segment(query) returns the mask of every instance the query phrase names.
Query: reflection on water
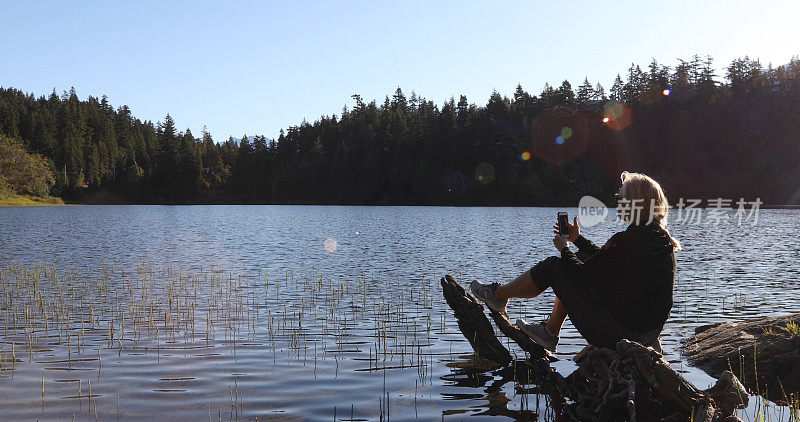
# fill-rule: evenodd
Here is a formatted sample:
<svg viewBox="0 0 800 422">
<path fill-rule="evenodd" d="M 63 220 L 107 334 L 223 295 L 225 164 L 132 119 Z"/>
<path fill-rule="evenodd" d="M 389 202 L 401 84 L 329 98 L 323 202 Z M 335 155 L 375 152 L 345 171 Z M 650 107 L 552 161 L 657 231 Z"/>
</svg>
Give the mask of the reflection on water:
<svg viewBox="0 0 800 422">
<path fill-rule="evenodd" d="M 557 208 L 344 207 L 210 206 L 184 207 L 136 206 L 90 206 L 0 210 L 0 416 L 5 420 L 121 419 L 228 420 L 316 420 L 445 419 L 492 415 L 499 419 L 552 420 L 554 401 L 518 376 L 489 367 L 472 355 L 440 293 L 437 278 L 451 272 L 461 280 L 508 280 L 554 252 L 550 232 Z M 673 313 L 664 333 L 664 349 L 673 366 L 702 388 L 712 384 L 711 378 L 682 362 L 677 347 L 698 325 L 798 310 L 796 255 L 800 248 L 786 233 L 797 233 L 799 211 L 764 210 L 756 227 L 676 225 L 671 230 L 682 242 Z M 586 344 L 568 322 L 558 349 L 564 360 L 553 365 L 564 375 L 575 369 L 569 358 Z M 543 319 L 553 298 L 548 292 L 543 297 L 510 304 L 510 318 Z M 600 244 L 621 227 L 608 224 L 585 229 L 585 235 Z"/>
</svg>

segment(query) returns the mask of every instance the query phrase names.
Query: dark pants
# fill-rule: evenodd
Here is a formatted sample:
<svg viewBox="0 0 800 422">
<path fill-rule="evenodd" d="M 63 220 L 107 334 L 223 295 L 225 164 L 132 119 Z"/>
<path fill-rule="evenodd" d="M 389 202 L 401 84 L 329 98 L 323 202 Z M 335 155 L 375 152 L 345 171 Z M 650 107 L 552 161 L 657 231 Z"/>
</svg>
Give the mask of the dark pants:
<svg viewBox="0 0 800 422">
<path fill-rule="evenodd" d="M 643 333 L 626 328 L 620 324 L 602 304 L 596 291 L 585 285 L 579 285 L 566 274 L 561 257 L 553 256 L 540 262 L 530 269 L 530 274 L 537 287 L 543 291 L 550 287 L 565 306 L 570 319 L 577 330 L 589 343 L 597 347 L 616 349 L 616 343 L 623 339 L 632 340 L 647 346 L 652 346 L 660 352 L 660 343 L 658 339 L 661 329 Z"/>
</svg>

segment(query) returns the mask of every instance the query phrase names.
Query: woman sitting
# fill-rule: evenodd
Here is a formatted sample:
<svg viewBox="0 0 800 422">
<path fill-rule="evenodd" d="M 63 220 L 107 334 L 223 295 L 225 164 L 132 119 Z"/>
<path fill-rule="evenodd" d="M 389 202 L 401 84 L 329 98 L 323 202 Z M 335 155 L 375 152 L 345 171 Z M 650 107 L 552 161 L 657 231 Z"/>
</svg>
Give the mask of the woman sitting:
<svg viewBox="0 0 800 422">
<path fill-rule="evenodd" d="M 568 224 L 568 236 L 559 235 L 558 222 L 554 227 L 556 235 L 552 242 L 562 255 L 547 258 L 505 285 L 497 283 L 485 284 L 475 281 L 469 286 L 472 293 L 494 311 L 505 313 L 509 298 L 534 298 L 550 287 L 554 290 L 556 300 L 548 320 L 535 324 L 529 324 L 520 319 L 516 324 L 536 342 L 550 351 L 555 351 L 562 325 L 568 315 L 579 333 L 593 346 L 614 349 L 618 341 L 626 339 L 650 346 L 661 352 L 659 337 L 673 305 L 672 297 L 676 263 L 674 251 L 680 249 L 680 244 L 666 229 L 669 205 L 661 187 L 655 180 L 643 174 L 623 172 L 621 189 L 617 195 L 618 213 L 629 225 L 627 229 L 612 236 L 604 246 L 599 247 L 581 235 L 576 216 L 573 224 Z M 579 249 L 577 254 L 570 250 L 567 241 L 571 242 Z"/>
</svg>

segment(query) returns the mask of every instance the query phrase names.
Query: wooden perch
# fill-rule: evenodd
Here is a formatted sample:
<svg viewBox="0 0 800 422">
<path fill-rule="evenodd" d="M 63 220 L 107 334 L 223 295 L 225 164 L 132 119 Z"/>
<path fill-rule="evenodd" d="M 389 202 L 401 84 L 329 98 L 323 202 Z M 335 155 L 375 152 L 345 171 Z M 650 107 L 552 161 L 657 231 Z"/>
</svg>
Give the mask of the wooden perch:
<svg viewBox="0 0 800 422">
<path fill-rule="evenodd" d="M 530 355 L 531 359 L 537 360 L 541 359 L 550 362 L 554 362 L 559 359 L 553 355 L 533 340 L 514 324 L 511 323 L 507 316 L 490 310 L 490 315 L 501 332 L 520 346 L 525 351 Z"/>
<path fill-rule="evenodd" d="M 494 312 L 489 313 L 500 330 L 531 356 L 528 360 L 515 362 L 512 369 L 510 353 L 498 340 L 480 302 L 471 295 L 451 276 L 441 278 L 445 299 L 454 311 L 461 331 L 479 355 L 507 367 L 497 373 L 506 378 L 527 381 L 538 386 L 538 391 L 560 396 L 552 404 L 560 409 L 560 413 L 570 419 L 586 421 L 623 420 L 647 420 L 684 421 L 692 417 L 694 421 L 718 422 L 739 420 L 731 414 L 738 407 L 747 404 L 748 397 L 744 388 L 731 372 L 723 373 L 715 386 L 702 392 L 672 369 L 658 352 L 634 342 L 623 340 L 618 343 L 615 350 L 601 349 L 590 351 L 578 362 L 580 368 L 565 378 L 548 365 L 556 359 L 510 322 L 507 316 Z M 520 370 L 528 375 L 520 378 Z"/>
<path fill-rule="evenodd" d="M 714 387 L 702 392 L 670 367 L 669 363 L 657 352 L 636 342 L 622 340 L 616 344 L 616 350 L 598 349 L 588 352 L 579 363 L 579 368 L 567 378 L 572 389 L 569 393 L 574 401 L 574 409 L 580 420 L 665 420 L 686 421 L 691 414 L 695 421 L 721 421 L 730 416 L 738 405 L 747 403 L 748 397 L 744 388 L 730 372 L 723 374 Z"/>
<path fill-rule="evenodd" d="M 510 353 L 495 336 L 493 327 L 484 312 L 483 305 L 471 295 L 467 293 L 461 285 L 451 276 L 447 274 L 441 281 L 444 296 L 448 304 L 453 310 L 458 321 L 459 329 L 469 342 L 476 354 L 480 357 L 491 360 L 505 366 L 512 362 L 512 357 Z"/>
</svg>

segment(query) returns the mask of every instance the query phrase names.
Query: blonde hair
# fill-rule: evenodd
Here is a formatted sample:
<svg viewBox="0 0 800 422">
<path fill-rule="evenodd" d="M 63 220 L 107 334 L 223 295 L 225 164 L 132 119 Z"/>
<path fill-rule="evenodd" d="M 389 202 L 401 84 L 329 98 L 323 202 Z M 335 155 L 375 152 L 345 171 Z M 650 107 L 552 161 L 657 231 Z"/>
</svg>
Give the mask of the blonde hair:
<svg viewBox="0 0 800 422">
<path fill-rule="evenodd" d="M 681 248 L 680 242 L 672 236 L 667 229 L 669 206 L 667 199 L 659 183 L 650 177 L 641 173 L 629 172 L 626 171 L 621 173 L 622 187 L 620 191 L 620 196 L 631 203 L 631 211 L 626 214 L 627 219 L 633 224 L 639 224 L 653 222 L 657 223 L 662 230 L 666 233 L 672 246 L 677 250 Z"/>
</svg>

